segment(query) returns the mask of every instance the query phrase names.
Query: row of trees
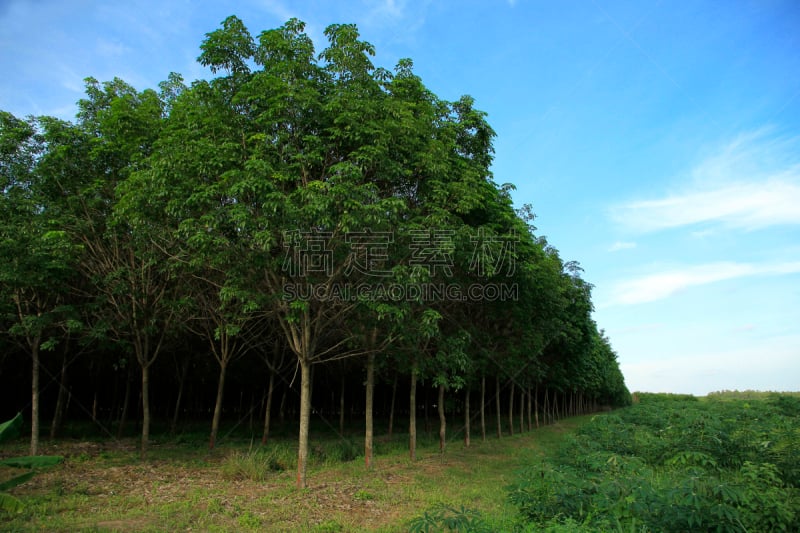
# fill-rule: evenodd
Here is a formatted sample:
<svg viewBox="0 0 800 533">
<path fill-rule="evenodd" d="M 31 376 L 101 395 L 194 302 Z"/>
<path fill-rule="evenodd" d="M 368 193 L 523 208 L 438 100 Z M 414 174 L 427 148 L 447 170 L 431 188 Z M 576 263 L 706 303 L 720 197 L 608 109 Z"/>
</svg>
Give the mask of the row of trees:
<svg viewBox="0 0 800 533">
<path fill-rule="evenodd" d="M 209 444 L 214 447 L 224 403 L 227 373 L 232 364 L 264 378 L 268 429 L 273 389 L 280 380 L 299 383 L 298 486 L 305 486 L 312 401 L 312 369 L 348 364 L 364 368 L 365 461 L 372 462 L 373 400 L 377 368 L 408 384 L 411 455 L 415 449 L 418 382 L 436 388 L 442 446 L 445 441 L 445 396 L 466 389 L 461 401 L 468 420 L 470 391 L 481 389 L 481 409 L 488 379 L 498 396 L 505 386 L 512 418 L 514 397 L 572 408 L 629 401 L 612 347 L 592 319 L 591 289 L 576 263 L 562 261 L 556 249 L 534 233 L 532 210 L 512 208 L 511 185 L 497 186 L 490 171 L 494 133 L 469 96 L 450 103 L 435 96 L 413 72 L 411 60 L 401 60 L 393 72 L 372 66 L 373 46 L 361 40 L 354 25 L 332 25 L 325 30 L 330 45 L 317 56 L 302 22 L 294 20 L 253 38 L 240 20 L 231 16 L 202 42 L 199 59 L 216 77 L 186 85 L 178 74 L 141 93 L 120 79 L 102 83 L 89 78 L 75 123 L 48 117 L 20 118 L 0 113 L 0 313 L 0 381 L 5 355 L 27 353 L 31 363 L 32 454 L 38 451 L 41 357 L 63 360 L 60 382 L 76 368 L 117 369 L 135 365 L 140 376 L 141 454 L 146 455 L 151 425 L 151 373 L 164 352 L 179 354 L 184 366 L 203 358 L 214 361 L 217 385 Z M 177 417 L 187 369 L 172 381 L 156 375 L 160 387 L 177 385 Z"/>
</svg>

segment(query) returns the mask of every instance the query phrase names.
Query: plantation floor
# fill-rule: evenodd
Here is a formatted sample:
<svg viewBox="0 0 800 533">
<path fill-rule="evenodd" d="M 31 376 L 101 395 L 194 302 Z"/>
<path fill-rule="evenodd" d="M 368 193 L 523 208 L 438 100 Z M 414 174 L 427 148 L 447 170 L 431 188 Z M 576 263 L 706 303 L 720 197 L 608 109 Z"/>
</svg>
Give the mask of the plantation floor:
<svg viewBox="0 0 800 533">
<path fill-rule="evenodd" d="M 374 469 L 366 472 L 362 457 L 350 462 L 318 464 L 309 470 L 309 488 L 301 490 L 295 488 L 295 471 L 271 472 L 263 482 L 241 479 L 224 473 L 225 456 L 247 450 L 225 447 L 209 452 L 181 444 L 153 446 L 149 461 L 138 461 L 134 440 L 103 443 L 58 442 L 44 445 L 42 453 L 63 455 L 68 458 L 59 466 L 42 472 L 12 492 L 26 503 L 26 511 L 14 517 L 0 515 L 0 531 L 406 531 L 410 520 L 439 504 L 478 509 L 496 531 L 508 530 L 517 510 L 507 502 L 505 488 L 513 479 L 516 469 L 528 459 L 548 452 L 560 442 L 561 435 L 585 422 L 589 417 L 577 417 L 513 437 L 475 439 L 469 449 L 460 442 L 450 442 L 444 456 L 433 443 L 419 448 L 417 461 L 412 463 L 400 444 L 376 458 Z M 10 472 L 0 471 L 0 480 L 11 476 Z"/>
</svg>

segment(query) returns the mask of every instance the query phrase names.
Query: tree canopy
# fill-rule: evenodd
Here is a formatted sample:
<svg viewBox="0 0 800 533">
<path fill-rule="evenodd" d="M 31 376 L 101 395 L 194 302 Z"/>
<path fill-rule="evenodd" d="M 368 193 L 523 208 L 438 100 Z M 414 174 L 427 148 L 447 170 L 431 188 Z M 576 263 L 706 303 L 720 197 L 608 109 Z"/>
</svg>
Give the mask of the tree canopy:
<svg viewBox="0 0 800 533">
<path fill-rule="evenodd" d="M 34 363 L 33 400 L 38 413 L 38 350 L 47 350 L 45 370 L 64 362 L 114 386 L 113 393 L 102 389 L 114 417 L 125 416 L 131 386 L 140 388 L 142 422 L 141 449 L 144 456 L 149 440 L 152 384 L 157 414 L 173 401 L 178 415 L 187 369 L 174 374 L 170 361 L 192 371 L 195 408 L 215 403 L 210 445 L 215 443 L 228 375 L 239 391 L 262 391 L 277 374 L 288 389 L 298 385 L 296 403 L 299 426 L 298 485 L 305 486 L 310 421 L 313 413 L 335 408 L 320 399 L 333 388 L 313 376 L 337 375 L 347 367 L 358 383 L 366 371 L 369 451 L 374 379 L 408 378 L 410 433 L 414 434 L 417 383 L 437 389 L 444 447 L 445 394 L 466 390 L 466 412 L 471 391 L 481 387 L 481 414 L 487 377 L 512 404 L 517 390 L 531 403 L 560 408 L 626 404 L 629 396 L 611 344 L 592 319 L 591 284 L 582 279 L 579 265 L 560 259 L 557 249 L 536 233 L 531 207 L 514 210 L 510 184 L 498 185 L 491 171 L 495 133 L 471 96 L 448 102 L 434 95 L 415 73 L 411 59 L 401 59 L 392 71 L 373 65 L 374 46 L 362 40 L 355 25 L 333 24 L 324 31 L 329 45 L 318 54 L 299 19 L 253 37 L 240 19 L 231 16 L 203 40 L 198 61 L 217 77 L 186 83 L 175 73 L 157 88 L 139 91 L 120 79 L 101 83 L 90 77 L 74 124 L 47 117 L 17 118 L 4 111 L 0 116 L 0 349 L 13 354 L 31 353 Z M 0 358 L 0 388 L 9 391 L 16 367 Z M 5 397 L 17 409 L 27 407 L 28 399 Z M 347 359 L 358 363 L 345 367 L 335 362 Z M 134 365 L 141 379 L 131 385 Z M 293 353 L 293 365 L 278 355 Z M 116 388 L 126 387 L 124 404 Z"/>
</svg>

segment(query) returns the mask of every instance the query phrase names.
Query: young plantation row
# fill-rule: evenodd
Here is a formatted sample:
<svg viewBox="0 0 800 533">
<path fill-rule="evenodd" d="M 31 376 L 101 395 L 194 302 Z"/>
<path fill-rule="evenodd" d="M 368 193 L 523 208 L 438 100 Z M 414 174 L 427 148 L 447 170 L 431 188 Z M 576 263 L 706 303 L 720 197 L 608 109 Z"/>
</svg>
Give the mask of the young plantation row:
<svg viewBox="0 0 800 533">
<path fill-rule="evenodd" d="M 510 498 L 521 510 L 524 531 L 579 531 L 744 532 L 797 531 L 800 520 L 800 396 L 788 394 L 756 396 L 727 393 L 698 398 L 691 396 L 656 394 L 639 394 L 639 403 L 607 415 L 596 416 L 573 435 L 565 437 L 559 453 L 527 466 L 510 489 Z"/>
</svg>

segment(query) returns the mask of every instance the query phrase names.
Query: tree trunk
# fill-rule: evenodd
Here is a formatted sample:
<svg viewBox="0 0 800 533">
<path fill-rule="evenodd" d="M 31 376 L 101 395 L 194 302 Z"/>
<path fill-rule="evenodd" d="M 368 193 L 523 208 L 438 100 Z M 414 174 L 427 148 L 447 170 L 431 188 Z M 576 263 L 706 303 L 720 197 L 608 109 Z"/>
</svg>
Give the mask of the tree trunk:
<svg viewBox="0 0 800 533">
<path fill-rule="evenodd" d="M 149 441 L 150 425 L 149 385 L 149 364 L 141 364 L 142 376 L 142 425 L 141 448 L 140 457 L 145 460 L 147 451 Z"/>
<path fill-rule="evenodd" d="M 67 369 L 68 363 L 66 352 L 63 357 L 62 366 L 60 374 L 59 387 L 56 404 L 50 431 L 50 440 L 55 439 L 56 436 L 61 427 L 64 413 L 67 393 L 67 378 L 68 380 Z"/>
<path fill-rule="evenodd" d="M 534 390 L 534 411 L 535 423 L 537 430 L 539 427 L 539 417 L 538 394 L 538 383 L 537 383 Z"/>
<path fill-rule="evenodd" d="M 446 423 L 444 401 L 445 386 L 440 383 L 438 394 L 438 411 L 440 424 L 439 431 L 440 453 L 444 453 L 445 448 L 446 428 Z"/>
<path fill-rule="evenodd" d="M 465 447 L 470 447 L 470 389 L 466 387 L 465 396 L 464 408 L 465 412 L 465 430 L 464 439 Z"/>
<path fill-rule="evenodd" d="M 560 419 L 559 404 L 559 400 L 557 391 L 554 391 L 553 405 L 554 421 L 556 421 Z"/>
<path fill-rule="evenodd" d="M 93 397 L 91 413 L 91 418 L 93 423 L 97 424 L 97 417 L 98 397 L 98 393 L 96 389 L 95 389 Z"/>
<path fill-rule="evenodd" d="M 31 344 L 32 367 L 31 406 L 31 432 L 30 451 L 32 456 L 38 455 L 39 437 L 39 390 L 40 356 L 40 337 L 36 336 Z"/>
<path fill-rule="evenodd" d="M 345 413 L 345 396 L 346 380 L 344 374 L 341 378 L 340 388 L 339 407 L 339 434 L 342 435 L 344 434 Z"/>
<path fill-rule="evenodd" d="M 285 412 L 287 396 L 288 389 L 288 385 L 284 384 L 282 391 L 281 401 L 279 407 L 279 421 L 282 427 L 285 421 Z"/>
<path fill-rule="evenodd" d="M 412 461 L 416 460 L 416 442 L 417 438 L 416 423 L 416 411 L 417 407 L 416 402 L 417 368 L 416 361 L 412 365 L 410 381 L 409 406 L 409 448 L 410 458 Z"/>
<path fill-rule="evenodd" d="M 177 424 L 179 419 L 180 411 L 186 379 L 187 378 L 190 360 L 187 355 L 182 362 L 180 371 L 179 382 L 179 386 L 174 410 L 170 428 L 170 434 L 175 435 L 177 428 Z"/>
<path fill-rule="evenodd" d="M 424 393 L 425 391 L 424 400 L 423 411 L 425 423 L 425 429 L 426 435 L 430 435 L 430 423 L 428 410 L 429 398 L 429 387 L 424 387 Z"/>
<path fill-rule="evenodd" d="M 524 433 L 524 420 L 525 406 L 524 402 L 525 398 L 525 391 L 524 387 L 520 386 L 520 401 L 519 408 L 520 414 L 519 418 L 520 426 L 520 433 Z"/>
<path fill-rule="evenodd" d="M 299 433 L 297 475 L 296 484 L 298 488 L 306 488 L 306 481 L 307 465 L 309 448 L 308 444 L 311 409 L 311 362 L 302 356 L 299 360 L 301 368 L 301 387 L 300 410 L 300 422 Z"/>
<path fill-rule="evenodd" d="M 549 392 L 547 388 L 545 388 L 544 394 L 543 415 L 543 419 L 544 417 L 543 423 L 546 425 L 552 421 L 550 417 L 549 406 Z"/>
<path fill-rule="evenodd" d="M 395 374 L 392 389 L 389 417 L 388 426 L 388 436 L 390 440 L 392 438 L 395 407 L 396 394 L 398 381 L 398 374 L 396 371 Z"/>
<path fill-rule="evenodd" d="M 365 465 L 369 470 L 373 465 L 373 413 L 374 391 L 374 376 L 375 356 L 372 351 L 367 357 L 366 380 L 365 417 Z"/>
<path fill-rule="evenodd" d="M 127 418 L 130 403 L 130 399 L 132 379 L 130 367 L 126 371 L 126 385 L 124 399 L 117 432 L 117 439 L 123 438 L 122 437 Z"/>
<path fill-rule="evenodd" d="M 496 378 L 495 396 L 496 412 L 497 430 L 497 434 L 498 438 L 502 438 L 502 426 L 501 415 L 500 392 L 500 380 L 499 375 Z"/>
<path fill-rule="evenodd" d="M 264 423 L 262 437 L 262 445 L 266 444 L 269 437 L 272 403 L 274 392 L 275 372 L 270 368 L 270 375 L 269 379 L 266 403 Z"/>
<path fill-rule="evenodd" d="M 220 361 L 220 370 L 218 382 L 218 386 L 215 405 L 209 442 L 209 449 L 212 450 L 214 449 L 218 432 L 221 415 L 224 392 L 225 378 L 226 376 L 227 362 L 224 356 Z"/>
<path fill-rule="evenodd" d="M 486 436 L 485 413 L 485 389 L 486 387 L 485 376 L 482 376 L 481 383 L 481 399 L 480 406 L 481 428 L 481 432 L 482 440 L 486 442 Z"/>
<path fill-rule="evenodd" d="M 509 421 L 509 427 L 510 435 L 513 436 L 514 434 L 514 422 L 513 413 L 515 390 L 515 384 L 512 378 L 511 382 L 511 386 L 509 396 L 509 409 L 508 413 Z"/>
<path fill-rule="evenodd" d="M 532 431 L 532 397 L 530 385 L 527 389 L 527 427 L 528 431 Z"/>
</svg>

